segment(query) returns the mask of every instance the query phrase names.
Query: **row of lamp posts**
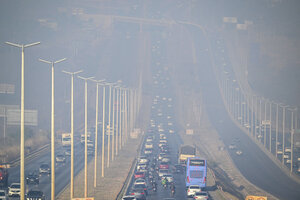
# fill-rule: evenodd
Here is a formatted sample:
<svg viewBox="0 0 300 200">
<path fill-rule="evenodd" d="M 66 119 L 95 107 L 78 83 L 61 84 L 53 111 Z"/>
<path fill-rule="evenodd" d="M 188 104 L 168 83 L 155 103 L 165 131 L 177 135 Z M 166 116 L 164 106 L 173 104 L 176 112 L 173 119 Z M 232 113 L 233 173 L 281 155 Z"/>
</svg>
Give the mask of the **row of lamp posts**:
<svg viewBox="0 0 300 200">
<path fill-rule="evenodd" d="M 288 150 L 291 154 L 290 159 L 290 170 L 292 173 L 293 167 L 293 152 L 294 134 L 297 129 L 298 131 L 298 108 L 283 104 L 277 103 L 275 102 L 256 95 L 250 94 L 244 91 L 232 74 L 231 74 L 222 67 L 219 74 L 220 85 L 227 108 L 232 115 L 234 119 L 247 129 L 248 133 L 254 138 L 259 140 L 266 149 L 272 153 L 272 130 L 275 131 L 275 155 L 278 159 L 278 154 L 282 154 L 281 162 L 284 166 L 285 152 L 286 149 L 285 144 L 287 141 L 285 132 L 290 131 L 290 149 Z M 280 132 L 282 135 L 282 153 L 277 146 L 280 144 L 278 136 Z M 282 115 L 280 124 L 279 119 L 280 108 Z M 269 130 L 269 138 L 267 138 L 267 126 Z M 289 118 L 285 112 L 290 111 L 290 116 Z M 290 127 L 285 127 L 288 120 Z M 277 109 L 273 110 L 274 105 Z M 264 140 L 261 141 L 262 136 Z M 268 140 L 268 146 L 267 147 L 267 139 Z"/>
<path fill-rule="evenodd" d="M 90 80 L 96 82 L 96 103 L 95 136 L 95 152 L 94 175 L 94 187 L 97 187 L 97 175 L 98 141 L 98 119 L 99 85 L 103 86 L 103 99 L 102 134 L 102 159 L 101 176 L 104 177 L 104 171 L 105 133 L 108 135 L 107 149 L 107 168 L 110 164 L 110 156 L 113 161 L 120 150 L 125 144 L 128 138 L 129 132 L 133 130 L 136 119 L 136 116 L 139 111 L 140 103 L 140 93 L 136 90 L 120 86 L 121 82 L 112 83 L 104 82 L 104 80 L 94 80 L 92 76 L 87 78 L 80 76 L 77 77 L 85 81 L 85 163 L 85 184 L 84 197 L 88 197 L 87 178 L 87 99 L 87 81 Z M 21 48 L 21 101 L 20 142 L 20 199 L 25 200 L 25 160 L 24 149 L 25 145 L 24 136 L 24 60 L 24 52 L 25 48 L 41 44 L 39 42 L 23 45 L 7 42 L 5 43 L 9 45 Z M 39 61 L 49 64 L 51 64 L 51 200 L 55 200 L 55 143 L 54 110 L 54 65 L 67 59 L 65 58 L 55 61 L 50 61 L 39 59 Z M 71 168 L 70 199 L 74 198 L 74 100 L 74 89 L 73 84 L 75 75 L 82 72 L 82 70 L 74 72 L 62 71 L 65 73 L 71 75 Z M 105 127 L 106 92 L 105 89 L 107 85 L 109 88 L 108 123 L 108 127 Z M 112 144 L 109 143 L 112 135 Z M 117 107 L 115 110 L 115 101 Z M 111 107 L 112 109 L 112 118 L 111 115 Z"/>
</svg>

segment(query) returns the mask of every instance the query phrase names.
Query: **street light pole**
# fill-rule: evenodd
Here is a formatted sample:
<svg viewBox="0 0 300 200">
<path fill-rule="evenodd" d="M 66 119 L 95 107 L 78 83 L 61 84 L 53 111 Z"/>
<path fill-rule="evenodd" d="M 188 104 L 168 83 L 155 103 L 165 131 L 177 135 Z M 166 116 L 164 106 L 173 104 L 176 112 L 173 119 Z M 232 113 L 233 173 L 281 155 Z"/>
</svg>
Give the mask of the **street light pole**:
<svg viewBox="0 0 300 200">
<path fill-rule="evenodd" d="M 87 81 L 95 77 L 91 77 L 85 78 L 83 77 L 79 76 L 77 77 L 85 81 L 85 182 L 84 180 L 85 185 L 84 196 L 86 198 L 88 193 L 87 182 L 88 181 L 87 178 Z"/>
<path fill-rule="evenodd" d="M 20 140 L 20 200 L 24 200 L 25 198 L 25 181 L 24 183 L 25 177 L 24 179 L 25 173 L 25 169 L 24 171 L 25 164 L 25 160 L 24 149 L 25 145 L 24 132 L 24 88 L 24 76 L 25 72 L 24 65 L 24 50 L 25 48 L 40 44 L 40 42 L 33 43 L 25 45 L 23 43 L 22 45 L 9 42 L 4 42 L 7 44 L 12 46 L 21 48 L 21 106 L 20 132 L 21 132 L 20 137 L 21 137 Z"/>
<path fill-rule="evenodd" d="M 104 177 L 104 155 L 105 147 L 104 149 L 105 141 L 105 85 L 103 85 L 103 107 L 102 112 L 103 110 L 102 123 L 102 161 L 101 165 L 102 163 L 102 167 L 101 169 L 102 173 L 101 176 Z"/>
<path fill-rule="evenodd" d="M 72 199 L 74 194 L 74 92 L 73 94 L 74 88 L 73 84 L 74 82 L 74 75 L 82 72 L 84 70 L 80 70 L 75 72 L 68 72 L 63 70 L 62 72 L 71 75 L 71 169 L 70 186 L 70 199 Z"/>
<path fill-rule="evenodd" d="M 119 139 L 119 123 L 118 125 L 119 121 L 119 103 L 120 105 L 119 96 L 119 87 L 116 87 L 117 91 L 115 92 L 117 93 L 116 96 L 117 101 L 116 116 L 116 129 L 115 127 L 116 131 L 116 146 L 115 144 L 116 151 L 115 149 L 116 155 L 118 155 L 118 151 Z"/>
<path fill-rule="evenodd" d="M 95 155 L 94 166 L 94 188 L 96 188 L 97 184 L 97 161 L 98 153 L 97 155 L 98 147 L 98 112 L 99 96 L 99 83 L 100 83 L 105 80 L 98 80 L 100 81 L 94 80 L 92 81 L 96 82 L 96 109 L 95 126 L 95 153 L 94 157 Z"/>
<path fill-rule="evenodd" d="M 113 93 L 112 108 L 112 149 L 111 147 L 112 151 L 112 162 L 114 159 L 115 149 L 114 144 L 115 146 L 115 123 L 114 125 L 115 121 L 115 104 L 114 106 L 115 102 L 115 87 L 113 87 Z"/>
<path fill-rule="evenodd" d="M 54 124 L 55 126 L 54 117 L 54 64 L 56 64 L 65 60 L 67 59 L 65 58 L 59 60 L 52 62 L 54 61 L 46 61 L 48 60 L 39 59 L 39 61 L 49 64 L 51 64 L 51 69 L 52 73 L 51 78 L 52 76 L 51 87 L 51 200 L 55 200 L 55 129 Z"/>
</svg>

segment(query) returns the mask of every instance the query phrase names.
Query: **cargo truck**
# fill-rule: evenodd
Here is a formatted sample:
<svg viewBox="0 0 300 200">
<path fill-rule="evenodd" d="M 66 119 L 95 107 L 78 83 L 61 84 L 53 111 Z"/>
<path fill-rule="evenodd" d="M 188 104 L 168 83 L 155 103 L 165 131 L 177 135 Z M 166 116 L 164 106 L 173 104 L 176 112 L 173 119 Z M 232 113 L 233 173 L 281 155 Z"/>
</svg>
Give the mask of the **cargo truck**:
<svg viewBox="0 0 300 200">
<path fill-rule="evenodd" d="M 69 133 L 62 133 L 62 146 L 65 147 L 70 147 L 71 145 L 71 134 Z"/>
<path fill-rule="evenodd" d="M 186 165 L 187 158 L 191 157 L 195 157 L 196 153 L 196 151 L 195 147 L 188 145 L 184 145 L 180 147 L 178 158 L 178 163 L 183 166 L 187 166 Z"/>
</svg>

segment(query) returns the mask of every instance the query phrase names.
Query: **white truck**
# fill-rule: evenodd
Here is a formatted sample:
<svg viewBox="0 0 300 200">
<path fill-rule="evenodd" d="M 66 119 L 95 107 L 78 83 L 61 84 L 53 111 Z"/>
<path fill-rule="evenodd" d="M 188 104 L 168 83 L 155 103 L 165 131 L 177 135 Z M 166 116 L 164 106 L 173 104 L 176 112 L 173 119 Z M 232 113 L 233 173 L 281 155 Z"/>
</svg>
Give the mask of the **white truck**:
<svg viewBox="0 0 300 200">
<path fill-rule="evenodd" d="M 62 140 L 61 140 L 63 148 L 64 147 L 70 147 L 71 145 L 71 133 L 62 133 Z"/>
</svg>

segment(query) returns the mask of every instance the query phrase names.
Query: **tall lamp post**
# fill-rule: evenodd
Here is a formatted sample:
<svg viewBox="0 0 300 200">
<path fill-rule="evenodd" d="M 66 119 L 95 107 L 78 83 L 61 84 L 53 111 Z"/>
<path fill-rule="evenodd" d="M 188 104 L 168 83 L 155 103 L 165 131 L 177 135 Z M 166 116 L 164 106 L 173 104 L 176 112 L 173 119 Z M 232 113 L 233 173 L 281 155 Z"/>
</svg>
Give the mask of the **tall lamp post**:
<svg viewBox="0 0 300 200">
<path fill-rule="evenodd" d="M 51 200 L 55 200 L 55 139 L 54 114 L 54 65 L 63 61 L 67 59 L 65 58 L 55 61 L 49 61 L 41 59 L 38 60 L 40 61 L 49 64 L 51 64 L 51 86 Z"/>
<path fill-rule="evenodd" d="M 97 158 L 98 154 L 97 156 L 98 146 L 98 113 L 99 97 L 99 83 L 103 82 L 105 79 L 103 80 L 94 80 L 92 81 L 96 82 L 96 109 L 95 126 L 95 152 L 94 169 L 94 188 L 96 188 L 97 184 Z"/>
<path fill-rule="evenodd" d="M 33 43 L 24 45 L 25 44 L 17 44 L 9 42 L 4 42 L 7 44 L 12 46 L 21 48 L 22 51 L 21 56 L 21 101 L 21 110 L 20 129 L 20 133 L 21 131 L 20 138 L 21 136 L 20 141 L 20 200 L 24 200 L 25 198 L 25 185 L 24 178 L 25 172 L 24 168 L 25 166 L 24 164 L 25 160 L 24 149 L 25 145 L 24 138 L 24 50 L 25 48 L 40 44 L 40 42 Z"/>
<path fill-rule="evenodd" d="M 74 194 L 74 104 L 73 97 L 74 99 L 73 91 L 74 87 L 73 85 L 74 79 L 74 75 L 75 75 L 82 72 L 83 70 L 78 71 L 74 72 L 70 72 L 62 70 L 64 71 L 61 72 L 72 75 L 71 76 L 71 174 L 70 181 L 71 179 L 70 188 L 70 199 L 72 199 Z"/>
<path fill-rule="evenodd" d="M 88 182 L 87 184 L 87 81 L 92 79 L 95 77 L 89 77 L 87 78 L 80 76 L 77 77 L 85 81 L 85 182 L 84 180 L 85 185 L 84 196 L 86 198 L 88 193 L 87 188 L 88 190 L 87 186 Z"/>
</svg>

